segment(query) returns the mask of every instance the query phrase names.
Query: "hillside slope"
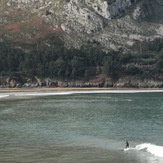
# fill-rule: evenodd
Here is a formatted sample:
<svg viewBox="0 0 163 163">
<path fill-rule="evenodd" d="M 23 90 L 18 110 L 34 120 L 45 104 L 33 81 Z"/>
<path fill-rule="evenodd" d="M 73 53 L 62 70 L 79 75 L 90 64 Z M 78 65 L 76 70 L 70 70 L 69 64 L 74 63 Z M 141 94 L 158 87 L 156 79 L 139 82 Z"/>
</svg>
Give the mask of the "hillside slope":
<svg viewBox="0 0 163 163">
<path fill-rule="evenodd" d="M 112 49 L 117 50 L 120 48 L 124 49 L 125 51 L 130 50 L 135 43 L 140 43 L 144 41 L 151 41 L 157 38 L 163 38 L 163 0 L 152 1 L 154 0 L 43 0 L 0 0 L 0 31 L 1 41 L 6 40 L 11 40 L 15 42 L 24 42 L 28 43 L 36 41 L 40 38 L 44 37 L 49 34 L 57 35 L 65 44 L 68 47 L 79 47 L 90 44 L 95 46 L 99 46 L 103 49 L 107 50 Z"/>
<path fill-rule="evenodd" d="M 42 86 L 87 87 L 132 87 L 137 88 L 152 87 L 163 88 L 163 0 L 71 0 L 0 0 L 0 87 Z"/>
</svg>

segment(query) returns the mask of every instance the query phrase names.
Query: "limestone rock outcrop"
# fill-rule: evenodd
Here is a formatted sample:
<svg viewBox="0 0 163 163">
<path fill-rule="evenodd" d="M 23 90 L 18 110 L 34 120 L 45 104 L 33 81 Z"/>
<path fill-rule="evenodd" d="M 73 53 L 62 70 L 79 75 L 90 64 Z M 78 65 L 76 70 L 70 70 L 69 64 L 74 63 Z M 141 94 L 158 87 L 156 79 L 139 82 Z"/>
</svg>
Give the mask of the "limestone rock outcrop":
<svg viewBox="0 0 163 163">
<path fill-rule="evenodd" d="M 59 39 L 63 41 L 66 47 L 70 48 L 71 47 L 79 48 L 84 45 L 100 46 L 104 51 L 123 49 L 123 51 L 132 51 L 133 44 L 140 44 L 145 41 L 147 42 L 152 41 L 157 38 L 163 38 L 163 14 L 159 12 L 163 11 L 163 0 L 155 0 L 157 1 L 149 0 L 54 0 L 6 0 L 1 2 L 0 24 L 1 22 L 0 40 L 6 39 L 23 42 L 23 38 L 27 42 L 31 42 L 36 39 L 49 34 L 55 34 Z"/>
</svg>

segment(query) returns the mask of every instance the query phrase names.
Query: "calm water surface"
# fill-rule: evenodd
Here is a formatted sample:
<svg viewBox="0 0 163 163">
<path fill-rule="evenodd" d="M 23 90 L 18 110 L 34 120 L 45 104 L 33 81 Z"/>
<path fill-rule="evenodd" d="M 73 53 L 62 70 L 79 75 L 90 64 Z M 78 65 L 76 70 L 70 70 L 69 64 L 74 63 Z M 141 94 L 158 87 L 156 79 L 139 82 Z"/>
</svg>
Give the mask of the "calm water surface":
<svg viewBox="0 0 163 163">
<path fill-rule="evenodd" d="M 0 93 L 0 163 L 85 163 L 163 163 L 163 92 L 134 92 L 130 91 L 126 92 L 89 92 L 79 92 L 60 92 L 11 93 Z M 124 152 L 125 140 L 128 140 L 130 144 L 130 148 Z"/>
</svg>

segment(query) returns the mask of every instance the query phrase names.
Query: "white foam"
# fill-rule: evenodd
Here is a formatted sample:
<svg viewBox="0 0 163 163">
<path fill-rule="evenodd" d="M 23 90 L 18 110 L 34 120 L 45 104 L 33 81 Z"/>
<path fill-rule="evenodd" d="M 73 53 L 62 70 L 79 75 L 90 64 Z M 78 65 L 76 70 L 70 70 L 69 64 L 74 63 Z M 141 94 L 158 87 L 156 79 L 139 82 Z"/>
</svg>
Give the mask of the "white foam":
<svg viewBox="0 0 163 163">
<path fill-rule="evenodd" d="M 59 95 L 64 95 L 79 94 L 91 94 L 106 93 L 147 93 L 152 92 L 150 93 L 155 92 L 163 92 L 163 90 L 89 90 L 85 91 L 81 90 L 79 91 L 63 91 L 47 92 L 28 92 L 20 93 L 16 93 L 15 96 L 44 96 Z"/>
<path fill-rule="evenodd" d="M 141 90 L 137 89 L 139 90 L 82 90 L 74 91 L 76 90 L 72 91 L 49 91 L 43 92 L 45 91 L 39 92 L 15 92 L 3 94 L 0 94 L 0 98 L 8 97 L 12 96 L 10 97 L 16 96 L 14 97 L 18 97 L 35 96 L 46 96 L 63 95 L 80 94 L 94 94 L 111 93 L 116 93 L 114 94 L 123 93 L 148 93 L 159 92 L 163 92 L 163 90 L 147 90 L 143 89 L 145 90 Z"/>
<path fill-rule="evenodd" d="M 163 157 L 163 146 L 158 146 L 153 144 L 147 143 L 142 144 L 138 145 L 134 148 L 137 150 L 145 150 L 150 153 L 158 157 Z"/>
<path fill-rule="evenodd" d="M 1 93 L 0 98 L 4 98 L 10 96 L 8 95 L 2 95 Z"/>
<path fill-rule="evenodd" d="M 131 148 L 127 148 L 123 149 L 123 151 L 128 151 L 133 149 Z"/>
<path fill-rule="evenodd" d="M 16 93 L 15 96 L 46 96 L 59 95 L 69 95 L 74 93 L 71 92 L 27 92 L 29 93 L 26 92 L 24 93 Z"/>
</svg>

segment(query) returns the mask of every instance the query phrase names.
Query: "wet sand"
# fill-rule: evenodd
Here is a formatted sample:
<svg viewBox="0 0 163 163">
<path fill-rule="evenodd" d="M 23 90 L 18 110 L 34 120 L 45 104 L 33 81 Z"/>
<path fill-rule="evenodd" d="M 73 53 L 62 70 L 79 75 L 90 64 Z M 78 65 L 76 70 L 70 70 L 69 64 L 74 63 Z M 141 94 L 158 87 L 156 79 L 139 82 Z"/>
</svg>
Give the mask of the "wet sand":
<svg viewBox="0 0 163 163">
<path fill-rule="evenodd" d="M 39 92 L 46 91 L 44 92 L 49 91 L 72 91 L 77 90 L 75 91 L 80 90 L 163 90 L 163 88 L 102 88 L 94 87 L 86 88 L 72 87 L 64 88 L 60 87 L 52 88 L 42 87 L 38 87 L 40 88 L 0 88 L 0 93 L 7 92 Z"/>
</svg>

